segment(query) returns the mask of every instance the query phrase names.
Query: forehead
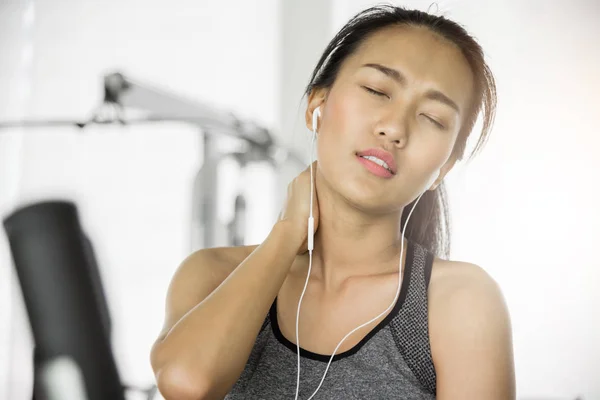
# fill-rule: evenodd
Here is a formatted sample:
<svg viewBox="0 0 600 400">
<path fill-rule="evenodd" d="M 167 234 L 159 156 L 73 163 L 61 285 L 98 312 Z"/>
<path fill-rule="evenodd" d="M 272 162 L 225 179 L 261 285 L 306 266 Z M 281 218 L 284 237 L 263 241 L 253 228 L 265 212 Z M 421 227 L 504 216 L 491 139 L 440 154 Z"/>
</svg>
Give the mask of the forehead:
<svg viewBox="0 0 600 400">
<path fill-rule="evenodd" d="M 457 102 L 463 110 L 468 106 L 473 86 L 473 77 L 471 69 L 460 49 L 456 45 L 425 27 L 395 26 L 382 29 L 372 34 L 363 42 L 349 59 L 343 69 L 352 74 L 361 66 L 367 63 L 378 63 L 398 70 L 407 77 L 409 85 L 423 85 L 440 90 Z"/>
</svg>

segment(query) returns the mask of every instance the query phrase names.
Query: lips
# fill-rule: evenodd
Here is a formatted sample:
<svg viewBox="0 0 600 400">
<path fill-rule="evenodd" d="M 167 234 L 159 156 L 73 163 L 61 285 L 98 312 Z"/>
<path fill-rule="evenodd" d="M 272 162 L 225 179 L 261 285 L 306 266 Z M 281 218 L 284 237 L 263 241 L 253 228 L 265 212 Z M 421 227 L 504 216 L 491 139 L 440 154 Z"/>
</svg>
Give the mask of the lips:
<svg viewBox="0 0 600 400">
<path fill-rule="evenodd" d="M 382 149 L 375 148 L 371 148 L 363 151 L 358 152 L 357 155 L 361 157 L 375 157 L 386 163 L 391 173 L 395 175 L 397 172 L 397 165 L 394 156 L 390 153 Z"/>
</svg>

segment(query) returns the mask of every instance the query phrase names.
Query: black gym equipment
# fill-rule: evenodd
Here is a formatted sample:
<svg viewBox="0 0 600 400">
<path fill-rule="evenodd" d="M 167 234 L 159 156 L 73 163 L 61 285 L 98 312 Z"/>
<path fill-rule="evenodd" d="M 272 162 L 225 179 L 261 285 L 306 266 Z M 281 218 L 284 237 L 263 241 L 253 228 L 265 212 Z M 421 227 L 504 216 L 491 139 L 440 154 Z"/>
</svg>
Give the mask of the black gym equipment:
<svg viewBox="0 0 600 400">
<path fill-rule="evenodd" d="M 91 242 L 82 230 L 76 206 L 72 203 L 61 201 L 49 201 L 26 206 L 15 211 L 3 221 L 28 314 L 35 343 L 34 381 L 35 400 L 62 400 L 78 398 L 84 389 L 87 400 L 124 400 L 124 390 L 119 377 L 110 342 L 110 318 Z"/>
</svg>

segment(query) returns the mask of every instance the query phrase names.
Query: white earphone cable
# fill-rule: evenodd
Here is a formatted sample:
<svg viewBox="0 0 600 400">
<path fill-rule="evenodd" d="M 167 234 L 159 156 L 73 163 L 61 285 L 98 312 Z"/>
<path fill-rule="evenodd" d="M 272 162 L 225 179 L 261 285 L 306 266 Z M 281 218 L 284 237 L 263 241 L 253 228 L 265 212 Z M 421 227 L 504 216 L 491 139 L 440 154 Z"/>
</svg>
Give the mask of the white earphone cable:
<svg viewBox="0 0 600 400">
<path fill-rule="evenodd" d="M 388 308 L 381 313 L 377 316 L 369 321 L 357 327 L 348 333 L 339 343 L 334 350 L 331 356 L 319 385 L 313 394 L 307 399 L 310 400 L 315 396 L 317 392 L 321 387 L 323 383 L 329 368 L 338 349 L 345 340 L 353 333 L 359 329 L 373 322 L 379 318 L 392 308 L 395 304 L 399 296 L 400 291 L 401 287 L 402 277 L 402 265 L 404 246 L 404 233 L 408 224 L 410 217 L 420 198 L 424 194 L 422 193 L 417 200 L 413 206 L 408 216 L 402 233 L 401 241 L 401 248 L 399 265 L 398 284 L 397 291 L 393 301 Z"/>
<path fill-rule="evenodd" d="M 310 238 L 314 233 L 313 205 L 314 185 L 313 166 L 314 150 L 314 146 L 316 134 L 316 129 L 313 129 L 314 131 L 312 136 L 309 161 L 310 165 L 311 184 L 310 185 L 310 211 L 308 232 L 308 236 L 309 266 L 306 280 L 298 305 L 296 321 L 296 333 L 297 355 L 297 380 L 295 400 L 298 400 L 300 381 L 300 356 L 299 325 L 300 308 L 308 283 L 312 266 L 312 255 L 314 242 Z"/>
<path fill-rule="evenodd" d="M 313 167 L 314 147 L 317 131 L 316 127 L 317 123 L 316 110 L 313 115 L 313 132 L 310 151 L 310 174 L 311 178 L 310 187 L 310 211 L 308 233 L 309 266 L 307 276 L 304 287 L 299 300 L 296 319 L 296 336 L 297 358 L 297 379 L 295 400 L 298 400 L 300 383 L 300 359 L 299 320 L 301 305 L 309 280 L 312 267 L 313 240 L 314 230 L 313 205 L 314 185 Z M 391 304 L 381 313 L 375 317 L 352 330 L 340 341 L 334 350 L 326 367 L 325 372 L 317 388 L 313 393 L 308 400 L 311 400 L 316 394 L 322 385 L 335 355 L 341 345 L 351 334 L 360 329 L 375 321 L 391 309 L 396 303 L 401 289 L 402 279 L 402 263 L 404 251 L 404 241 L 406 228 L 413 212 L 420 199 L 425 192 L 423 192 L 416 200 L 408 216 L 402 232 L 401 241 L 401 249 L 399 263 L 398 285 L 395 297 Z"/>
</svg>

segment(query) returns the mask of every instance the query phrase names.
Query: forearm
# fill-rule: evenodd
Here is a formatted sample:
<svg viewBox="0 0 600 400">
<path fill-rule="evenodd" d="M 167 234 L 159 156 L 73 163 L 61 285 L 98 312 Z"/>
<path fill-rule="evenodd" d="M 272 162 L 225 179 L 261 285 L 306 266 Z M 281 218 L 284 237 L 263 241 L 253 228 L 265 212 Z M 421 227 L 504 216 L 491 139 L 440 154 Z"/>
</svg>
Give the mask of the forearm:
<svg viewBox="0 0 600 400">
<path fill-rule="evenodd" d="M 296 256 L 299 245 L 298 235 L 294 234 L 285 223 L 278 223 L 274 227 L 267 239 L 259 246 L 207 297 L 183 317 L 168 333 L 158 345 L 158 364 L 165 368 L 171 368 L 190 377 L 196 377 L 210 387 L 210 392 L 216 393 L 227 392 L 239 377 L 246 363 L 260 328 Z"/>
</svg>

